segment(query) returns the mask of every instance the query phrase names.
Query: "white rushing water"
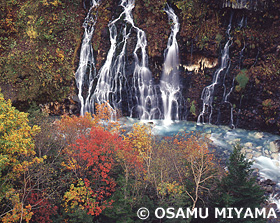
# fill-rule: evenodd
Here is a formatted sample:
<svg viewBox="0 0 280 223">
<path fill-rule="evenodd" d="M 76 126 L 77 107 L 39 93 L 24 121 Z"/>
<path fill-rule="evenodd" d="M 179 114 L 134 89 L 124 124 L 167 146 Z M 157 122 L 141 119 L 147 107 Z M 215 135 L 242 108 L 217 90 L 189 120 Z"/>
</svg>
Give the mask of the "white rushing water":
<svg viewBox="0 0 280 223">
<path fill-rule="evenodd" d="M 110 35 L 110 48 L 107 54 L 106 61 L 99 71 L 96 77 L 97 81 L 93 94 L 88 101 L 92 112 L 94 112 L 94 104 L 96 103 L 100 104 L 106 102 L 108 102 L 112 109 L 112 111 L 118 109 L 122 110 L 123 102 L 132 115 L 132 111 L 137 110 L 137 114 L 140 119 L 150 119 L 158 117 L 160 112 L 158 108 L 157 97 L 153 83 L 152 74 L 148 67 L 148 57 L 146 52 L 147 42 L 145 32 L 136 26 L 134 23 L 132 14 L 135 4 L 135 0 L 122 0 L 120 4 L 123 10 L 119 16 L 119 17 L 110 22 L 108 26 Z M 137 42 L 133 51 L 134 62 L 133 77 L 133 86 L 129 86 L 126 70 L 126 57 L 127 43 L 132 33 L 136 33 L 136 38 Z M 132 106 L 131 100 L 136 101 L 136 105 Z M 83 108 L 83 98 L 79 97 L 80 100 Z M 90 82 L 90 91 L 92 90 L 93 84 Z M 80 83 L 81 87 L 84 83 Z M 124 96 L 127 100 L 123 100 Z M 81 73 L 85 70 L 81 70 Z"/>
<path fill-rule="evenodd" d="M 243 147 L 246 157 L 254 161 L 252 168 L 258 169 L 260 178 L 264 179 L 269 179 L 277 183 L 280 188 L 280 155 L 277 149 L 276 142 L 280 140 L 280 136 L 262 132 L 252 131 L 241 129 L 232 129 L 227 126 L 219 126 L 206 124 L 202 125 L 197 125 L 195 122 L 181 121 L 174 122 L 167 126 L 164 122 L 164 120 L 152 120 L 152 131 L 154 135 L 165 136 L 171 136 L 182 133 L 193 134 L 197 132 L 208 137 L 216 148 L 216 152 L 220 153 L 224 156 L 229 156 L 235 145 L 238 144 Z M 134 123 L 139 121 L 139 120 L 128 118 L 124 118 L 121 123 L 130 128 Z"/>
<path fill-rule="evenodd" d="M 171 9 L 168 4 L 165 10 L 166 14 L 167 13 L 169 20 L 172 20 L 173 24 L 171 29 L 171 33 L 168 40 L 167 47 L 164 53 L 164 59 L 163 70 L 161 79 L 160 84 L 161 97 L 163 106 L 163 118 L 166 124 L 170 123 L 174 120 L 179 120 L 179 105 L 178 101 L 180 92 L 179 77 L 179 53 L 178 44 L 176 38 L 180 25 L 178 21 L 178 18 L 174 12 L 172 8 Z"/>
<path fill-rule="evenodd" d="M 127 16 L 127 8 L 123 5 L 125 1 L 122 1 L 121 6 L 123 6 L 123 11 L 118 18 L 110 22 L 108 25 L 110 36 L 110 48 L 107 54 L 106 60 L 104 64 L 99 71 L 97 77 L 97 83 L 91 101 L 93 101 L 92 106 L 93 108 L 95 103 L 99 104 L 108 102 L 112 109 L 112 119 L 114 119 L 116 109 L 120 103 L 121 97 L 117 98 L 122 89 L 123 84 L 122 80 L 126 78 L 125 67 L 125 63 L 124 54 L 126 46 L 130 33 L 126 33 L 128 32 L 125 26 L 122 32 L 118 33 L 117 27 L 117 23 L 121 20 L 124 15 Z M 118 42 L 117 39 L 119 35 L 122 35 L 122 40 L 123 46 L 119 55 L 116 55 L 117 46 Z"/>
<path fill-rule="evenodd" d="M 76 73 L 76 79 L 78 91 L 78 95 L 81 106 L 81 116 L 88 112 L 94 113 L 95 109 L 95 103 L 102 104 L 100 103 L 108 102 L 112 109 L 112 118 L 114 118 L 116 109 L 124 110 L 132 116 L 144 120 L 149 120 L 162 118 L 167 122 L 179 119 L 179 105 L 178 100 L 180 95 L 179 76 L 179 51 L 176 36 L 179 31 L 179 25 L 178 18 L 172 9 L 168 6 L 164 9 L 168 16 L 168 19 L 172 21 L 171 32 L 168 40 L 167 47 L 164 52 L 164 61 L 162 75 L 158 92 L 153 82 L 152 74 L 148 66 L 147 43 L 146 35 L 144 31 L 135 25 L 132 13 L 135 6 L 135 0 L 121 0 L 120 6 L 122 10 L 119 16 L 108 24 L 110 39 L 110 47 L 103 65 L 97 73 L 96 72 L 92 46 L 91 42 L 96 18 L 93 18 L 92 11 L 100 2 L 92 0 L 92 5 L 84 22 L 85 32 L 81 49 L 79 66 Z M 127 64 L 127 60 L 129 56 L 127 53 L 129 47 L 132 54 L 133 61 Z M 128 42 L 131 44 L 128 48 Z M 133 44 L 134 48 L 131 51 Z M 159 106 L 161 102 L 161 109 Z"/>
<path fill-rule="evenodd" d="M 206 120 L 208 120 L 207 123 L 211 123 L 212 120 L 211 120 L 213 112 L 213 107 L 214 93 L 216 85 L 220 82 L 221 75 L 226 75 L 229 69 L 228 69 L 230 64 L 229 49 L 231 45 L 232 41 L 232 37 L 230 35 L 231 25 L 232 19 L 232 15 L 231 15 L 229 24 L 226 32 L 228 36 L 228 39 L 226 43 L 222 52 L 221 61 L 220 67 L 214 72 L 212 83 L 204 88 L 202 92 L 201 99 L 203 101 L 202 110 L 199 115 L 197 121 L 198 124 L 206 123 Z M 229 93 L 224 95 L 226 95 L 225 99 L 227 102 L 228 96 L 232 90 L 232 88 Z"/>
<path fill-rule="evenodd" d="M 76 81 L 78 92 L 78 97 L 80 101 L 81 107 L 80 112 L 82 116 L 87 112 L 91 112 L 90 105 L 90 96 L 92 88 L 92 84 L 94 79 L 95 73 L 95 63 L 93 54 L 93 50 L 91 42 L 92 36 L 94 32 L 94 27 L 97 18 L 92 16 L 92 12 L 95 7 L 99 5 L 99 1 L 92 0 L 91 5 L 92 5 L 84 21 L 83 26 L 85 30 L 84 32 L 83 39 L 81 47 L 80 55 L 80 59 L 78 68 L 75 74 Z"/>
<path fill-rule="evenodd" d="M 279 157 L 278 155 L 278 160 L 263 156 L 259 156 L 261 157 L 254 158 L 254 163 L 253 168 L 256 168 L 261 170 L 260 172 L 260 176 L 264 179 L 269 179 L 273 181 L 278 183 L 279 187 L 280 185 L 280 162 Z"/>
<path fill-rule="evenodd" d="M 271 194 L 268 199 L 268 202 L 272 204 L 274 203 L 276 205 L 278 213 L 279 211 L 280 213 L 280 200 L 278 196 L 277 198 L 277 194 L 271 195 L 273 194 Z"/>
<path fill-rule="evenodd" d="M 157 100 L 157 95 L 154 88 L 152 74 L 148 67 L 148 56 L 146 50 L 147 44 L 146 35 L 144 31 L 139 28 L 135 26 L 131 12 L 134 7 L 134 0 L 130 0 L 126 2 L 131 8 L 129 16 L 127 17 L 127 21 L 131 24 L 137 35 L 137 42 L 133 54 L 135 61 L 135 66 L 133 74 L 133 79 L 134 97 L 136 97 L 136 101 L 137 105 L 136 105 L 138 112 L 138 117 L 141 119 L 151 120 L 151 119 L 155 118 L 156 114 L 159 112 Z"/>
</svg>

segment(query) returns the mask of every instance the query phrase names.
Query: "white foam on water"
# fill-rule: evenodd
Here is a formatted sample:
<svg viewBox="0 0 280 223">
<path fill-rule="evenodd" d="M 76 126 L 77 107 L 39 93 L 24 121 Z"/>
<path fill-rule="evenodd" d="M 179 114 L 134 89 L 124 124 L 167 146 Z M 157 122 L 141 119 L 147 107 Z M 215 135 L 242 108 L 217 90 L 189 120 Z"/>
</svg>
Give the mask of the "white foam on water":
<svg viewBox="0 0 280 223">
<path fill-rule="evenodd" d="M 266 180 L 267 179 L 269 179 L 275 182 L 280 186 L 280 161 L 278 160 L 273 159 L 263 156 L 259 156 L 261 157 L 253 158 L 254 162 L 254 163 L 252 166 L 252 168 L 257 168 L 259 171 L 260 177 Z"/>
</svg>

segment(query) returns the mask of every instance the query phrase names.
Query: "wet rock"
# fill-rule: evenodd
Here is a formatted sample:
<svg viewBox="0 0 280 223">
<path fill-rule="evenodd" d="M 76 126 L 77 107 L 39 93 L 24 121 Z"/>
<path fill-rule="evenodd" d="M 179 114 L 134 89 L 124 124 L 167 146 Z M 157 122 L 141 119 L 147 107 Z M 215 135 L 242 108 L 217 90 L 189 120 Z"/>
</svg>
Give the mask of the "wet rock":
<svg viewBox="0 0 280 223">
<path fill-rule="evenodd" d="M 278 187 L 275 187 L 275 192 L 280 193 L 280 187 L 276 186 Z"/>
<path fill-rule="evenodd" d="M 247 153 L 246 156 L 247 159 L 252 159 L 253 158 L 253 154 L 251 153 Z"/>
<path fill-rule="evenodd" d="M 255 158 L 262 156 L 262 153 L 258 152 L 255 152 L 254 155 Z"/>
<path fill-rule="evenodd" d="M 279 152 L 280 150 L 280 140 L 274 140 L 276 141 L 270 142 L 269 146 L 270 144 L 270 148 L 271 152 Z"/>
<path fill-rule="evenodd" d="M 268 210 L 272 208 L 275 210 L 277 210 L 277 204 L 275 203 L 270 203 L 267 207 Z"/>
<path fill-rule="evenodd" d="M 72 98 L 72 100 L 78 103 L 80 102 L 78 96 L 77 95 L 73 95 Z"/>
<path fill-rule="evenodd" d="M 262 146 L 259 146 L 255 148 L 257 151 L 262 151 Z"/>
<path fill-rule="evenodd" d="M 254 138 L 259 139 L 263 138 L 264 136 L 265 135 L 261 132 L 257 132 L 254 136 Z"/>
<path fill-rule="evenodd" d="M 278 160 L 279 158 L 279 157 L 278 153 L 272 153 L 271 155 L 272 159 Z"/>
<path fill-rule="evenodd" d="M 258 175 L 259 173 L 259 169 L 258 168 L 254 168 L 252 173 Z"/>
<path fill-rule="evenodd" d="M 239 138 L 237 138 L 232 141 L 235 143 L 237 143 L 241 141 L 241 139 Z"/>
<path fill-rule="evenodd" d="M 263 152 L 267 155 L 269 155 L 271 153 L 267 150 L 266 150 Z"/>
<path fill-rule="evenodd" d="M 253 147 L 253 144 L 250 142 L 248 142 L 244 144 L 244 146 L 249 147 Z"/>
<path fill-rule="evenodd" d="M 270 186 L 267 186 L 263 187 L 267 193 L 272 193 L 273 191 L 273 187 L 269 185 Z"/>
<path fill-rule="evenodd" d="M 205 137 L 209 139 L 211 138 L 211 134 L 205 134 Z"/>
<path fill-rule="evenodd" d="M 276 185 L 276 182 L 275 182 L 270 179 L 266 179 L 268 180 L 264 180 L 262 183 L 262 184 L 267 185 L 272 185 L 270 186 L 275 185 Z"/>
</svg>

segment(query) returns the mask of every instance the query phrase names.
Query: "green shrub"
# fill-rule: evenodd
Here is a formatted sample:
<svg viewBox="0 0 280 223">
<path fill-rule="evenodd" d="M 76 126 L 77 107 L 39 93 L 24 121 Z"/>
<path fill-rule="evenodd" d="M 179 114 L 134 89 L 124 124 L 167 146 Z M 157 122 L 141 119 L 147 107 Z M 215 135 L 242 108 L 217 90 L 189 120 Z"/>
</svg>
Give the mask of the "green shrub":
<svg viewBox="0 0 280 223">
<path fill-rule="evenodd" d="M 237 82 L 239 86 L 239 88 L 240 90 L 245 88 L 249 80 L 249 77 L 247 75 L 247 71 L 246 69 L 242 69 L 238 74 L 235 79 Z"/>
</svg>

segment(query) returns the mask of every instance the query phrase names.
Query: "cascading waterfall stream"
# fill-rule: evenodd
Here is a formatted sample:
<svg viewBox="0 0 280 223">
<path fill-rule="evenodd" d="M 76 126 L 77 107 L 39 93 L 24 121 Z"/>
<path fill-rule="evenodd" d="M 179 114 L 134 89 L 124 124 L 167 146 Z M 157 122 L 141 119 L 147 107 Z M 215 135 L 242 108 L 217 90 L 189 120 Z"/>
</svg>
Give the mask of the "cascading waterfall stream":
<svg viewBox="0 0 280 223">
<path fill-rule="evenodd" d="M 110 47 L 104 64 L 96 76 L 96 72 L 91 41 L 96 20 L 92 15 L 92 9 L 98 5 L 99 1 L 94 1 L 84 22 L 85 32 L 82 45 L 79 66 L 76 73 L 76 80 L 79 93 L 78 95 L 81 105 L 81 116 L 86 112 L 94 112 L 94 107 L 95 103 L 100 103 L 109 102 L 112 110 L 121 109 L 124 101 L 131 116 L 136 116 L 142 120 L 149 120 L 162 117 L 168 122 L 179 119 L 179 105 L 178 100 L 180 92 L 179 81 L 179 54 L 176 36 L 179 31 L 179 26 L 178 19 L 173 10 L 167 5 L 165 11 L 170 19 L 173 23 L 164 56 L 163 72 L 160 84 L 160 89 L 162 104 L 162 112 L 159 106 L 159 98 L 153 82 L 152 74 L 148 67 L 148 56 L 146 51 L 147 43 L 145 32 L 139 28 L 135 26 L 132 14 L 135 4 L 135 0 L 122 0 L 120 4 L 123 10 L 117 19 L 111 21 L 108 25 L 110 36 Z M 130 37 L 133 31 L 136 35 L 137 42 L 133 51 L 134 62 L 132 84 L 132 88 L 128 83 L 126 71 L 126 57 L 127 41 Z M 126 22 L 121 31 L 118 30 L 118 22 L 122 23 Z M 126 100 L 122 100 L 125 95 Z M 94 90 L 94 81 L 96 84 Z"/>
<path fill-rule="evenodd" d="M 229 64 L 226 72 L 224 76 L 223 86 L 224 88 L 224 92 L 223 99 L 222 103 L 225 103 L 229 105 L 230 107 L 230 121 L 229 125 L 231 128 L 235 128 L 233 117 L 233 111 L 234 109 L 232 104 L 229 100 L 229 97 L 231 93 L 232 93 L 235 86 L 235 76 L 232 80 L 232 83 L 230 88 L 228 92 L 226 87 L 225 82 L 226 77 L 229 72 L 230 65 L 230 61 L 229 59 Z M 245 49 L 245 42 L 244 45 L 240 53 L 239 66 L 238 65 L 239 70 L 241 70 L 241 66 L 243 58 L 243 53 Z M 238 25 L 241 30 L 244 26 L 243 27 L 244 21 L 244 16 L 243 16 L 238 24 Z M 229 33 L 228 34 L 229 36 Z"/>
<path fill-rule="evenodd" d="M 200 124 L 205 123 L 205 120 L 208 116 L 208 123 L 211 124 L 211 120 L 213 111 L 213 103 L 215 86 L 219 83 L 220 76 L 227 73 L 229 69 L 228 69 L 230 64 L 229 49 L 231 45 L 232 41 L 232 36 L 231 38 L 230 34 L 232 19 L 232 15 L 231 15 L 229 24 L 226 32 L 228 36 L 228 40 L 226 43 L 222 52 L 221 63 L 220 67 L 216 70 L 213 76 L 212 84 L 209 84 L 211 85 L 205 87 L 202 92 L 201 98 L 203 102 L 202 110 L 198 117 L 197 124 Z"/>
<path fill-rule="evenodd" d="M 118 18 L 110 22 L 108 26 L 110 34 L 110 41 L 111 45 L 105 62 L 98 74 L 98 79 L 97 83 L 92 99 L 96 103 L 100 104 L 108 101 L 112 108 L 112 112 L 115 116 L 115 109 L 121 108 L 122 98 L 122 94 L 123 88 L 127 85 L 127 81 L 125 68 L 126 64 L 125 57 L 125 53 L 127 45 L 127 41 L 131 33 L 130 28 L 127 32 L 127 23 L 120 34 L 118 34 L 116 23 L 120 21 L 124 15 L 124 21 L 128 21 L 132 20 L 131 16 L 131 12 L 134 7 L 131 1 L 123 0 L 120 5 L 123 7 L 123 11 Z M 116 52 L 118 45 L 122 45 L 121 52 L 116 56 Z M 118 36 L 122 34 L 122 39 L 120 43 L 117 42 Z M 127 91 L 126 94 L 130 94 Z M 128 106 L 129 108 L 129 101 Z M 94 104 L 91 105 L 94 106 Z"/>
<path fill-rule="evenodd" d="M 96 20 L 93 16 L 92 10 L 98 5 L 100 1 L 93 0 L 91 7 L 84 22 L 85 32 L 82 45 L 79 66 L 76 73 L 76 78 L 78 90 L 78 95 L 81 105 L 81 116 L 86 112 L 94 113 L 94 104 L 108 102 L 112 109 L 112 115 L 115 116 L 116 109 L 125 110 L 132 117 L 137 117 L 142 120 L 148 120 L 160 118 L 164 119 L 166 124 L 179 119 L 179 100 L 181 96 L 179 78 L 179 51 L 176 37 L 179 31 L 180 24 L 177 17 L 172 8 L 167 5 L 165 11 L 172 22 L 171 31 L 166 48 L 164 52 L 164 60 L 161 80 L 157 89 L 154 87 L 152 74 L 148 67 L 148 56 L 146 51 L 147 43 L 145 32 L 134 24 L 132 13 L 135 6 L 135 0 L 122 0 L 120 4 L 122 10 L 119 16 L 108 24 L 110 39 L 110 48 L 104 63 L 96 76 L 96 72 L 91 41 Z M 233 126 L 233 111 L 232 106 L 228 99 L 234 87 L 234 80 L 229 92 L 225 86 L 225 80 L 230 67 L 229 49 L 233 40 L 230 35 L 232 14 L 230 20 L 227 30 L 228 39 L 222 52 L 221 60 L 221 64 L 214 74 L 212 84 L 204 88 L 202 93 L 203 107 L 198 119 L 197 123 L 204 123 L 206 119 L 211 124 L 212 108 L 215 87 L 222 78 L 224 79 L 223 85 L 224 91 L 222 102 L 230 104 L 231 108 L 231 123 Z M 130 47 L 132 55 L 127 54 L 129 38 Z M 128 56 L 133 56 L 133 62 L 127 63 Z M 131 49 L 133 42 L 136 46 Z"/>
<path fill-rule="evenodd" d="M 92 103 L 92 107 L 94 108 L 94 103 L 99 103 L 97 104 L 105 103 L 108 101 L 110 105 L 112 95 L 115 93 L 112 88 L 113 76 L 112 70 L 113 58 L 115 54 L 117 41 L 117 30 L 115 25 L 114 23 L 118 20 L 115 20 L 108 25 L 110 33 L 110 40 L 111 46 L 107 55 L 106 61 L 102 67 L 99 71 L 97 77 L 98 79 L 97 84 L 92 97 L 91 99 Z M 111 110 L 114 110 L 113 106 Z"/>
<path fill-rule="evenodd" d="M 226 88 L 224 85 L 224 91 L 223 102 L 229 104 L 230 108 L 230 124 L 229 124 L 231 128 L 235 128 L 235 126 L 233 120 L 233 106 L 231 102 L 229 101 L 229 97 L 233 90 L 235 86 L 234 81 L 235 83 L 235 77 L 232 81 L 232 84 L 228 93 L 226 93 Z"/>
<path fill-rule="evenodd" d="M 103 103 L 108 101 L 112 108 L 114 110 L 121 107 L 122 99 L 124 95 L 127 97 L 127 108 L 132 112 L 134 108 L 130 104 L 128 98 L 134 97 L 137 102 L 135 107 L 139 118 L 149 120 L 156 117 L 154 116 L 159 113 L 159 109 L 157 107 L 157 97 L 154 89 L 152 75 L 148 67 L 148 57 L 146 51 L 147 42 L 144 31 L 135 26 L 133 21 L 132 12 L 135 2 L 134 0 L 122 0 L 120 5 L 123 9 L 123 11 L 118 18 L 109 23 L 110 41 L 111 44 L 105 63 L 99 71 L 97 77 L 97 84 L 91 99 L 90 97 L 91 110 L 94 111 L 94 103 Z M 125 54 L 127 46 L 127 41 L 131 34 L 131 32 L 136 32 L 137 38 L 137 42 L 133 54 L 135 61 L 133 75 L 133 97 L 129 91 L 124 87 L 128 85 L 126 74 L 126 61 Z M 116 23 L 123 20 L 126 22 L 125 26 L 121 32 L 118 32 Z M 119 55 L 116 52 L 122 44 Z M 122 36 L 122 41 L 118 43 L 119 36 Z M 138 55 L 140 50 L 140 58 Z"/>
<path fill-rule="evenodd" d="M 171 31 L 166 48 L 164 52 L 164 60 L 161 80 L 159 85 L 155 86 L 153 82 L 153 76 L 148 66 L 147 41 L 145 32 L 134 24 L 132 13 L 135 6 L 135 0 L 121 0 L 120 6 L 122 10 L 117 18 L 111 21 L 108 25 L 110 40 L 110 47 L 103 65 L 98 72 L 96 72 L 93 48 L 91 43 L 97 16 L 94 11 L 102 0 L 91 0 L 91 6 L 83 24 L 85 30 L 81 47 L 80 58 L 78 68 L 75 74 L 79 98 L 81 107 L 80 114 L 83 115 L 87 112 L 94 113 L 96 103 L 100 104 L 108 101 L 112 109 L 112 119 L 115 118 L 117 109 L 124 111 L 132 117 L 136 117 L 142 120 L 163 119 L 163 121 L 157 120 L 152 120 L 155 125 L 152 131 L 169 131 L 174 134 L 174 128 L 178 128 L 178 132 L 191 130 L 209 132 L 207 128 L 211 128 L 211 139 L 215 145 L 219 146 L 228 145 L 229 147 L 238 140 L 243 139 L 244 132 L 237 129 L 223 129 L 210 125 L 204 125 L 188 126 L 187 122 L 174 123 L 170 125 L 173 121 L 182 117 L 178 110 L 184 106 L 178 102 L 181 98 L 179 72 L 179 52 L 176 37 L 179 31 L 180 25 L 177 17 L 172 9 L 168 6 L 164 9 L 168 16 L 168 20 L 172 21 Z M 230 124 L 232 128 L 234 128 L 233 119 L 233 103 L 230 102 L 230 96 L 234 89 L 235 80 L 230 80 L 229 74 L 231 67 L 231 61 L 229 56 L 229 52 L 232 42 L 232 38 L 230 35 L 232 20 L 232 14 L 226 31 L 227 39 L 221 54 L 220 66 L 214 71 L 212 83 L 204 88 L 202 92 L 201 97 L 203 104 L 202 110 L 198 117 L 197 124 L 205 123 L 205 121 L 211 124 L 212 116 L 216 111 L 213 102 L 219 100 L 223 105 L 230 106 L 230 113 L 231 117 Z M 263 178 L 273 179 L 279 183 L 279 160 L 272 159 L 272 156 L 267 159 L 262 156 L 254 160 Z M 250 140 L 255 137 L 254 147 L 257 148 L 260 140 L 259 136 L 250 134 L 246 137 Z M 241 70 L 243 54 L 245 47 L 245 42 L 240 54 L 240 60 L 237 67 Z M 246 26 L 246 17 L 243 17 L 238 24 L 240 29 Z M 218 99 L 214 98 L 214 92 L 216 87 L 221 87 Z M 193 60 L 193 43 L 191 43 L 191 60 Z M 257 64 L 259 49 L 253 66 Z M 271 149 L 264 144 L 260 148 Z M 228 143 L 229 138 L 233 136 L 232 143 Z M 241 102 L 242 98 L 240 98 L 239 112 L 240 114 Z M 261 138 L 267 143 L 266 137 Z M 225 131 L 226 133 L 216 132 L 214 131 Z M 270 197 L 273 201 L 277 197 Z M 276 201 L 279 209 L 279 200 Z M 131 122 L 133 119 L 125 119 Z"/>
<path fill-rule="evenodd" d="M 233 119 L 233 112 L 234 108 L 232 104 L 229 100 L 229 97 L 231 93 L 232 93 L 235 86 L 234 81 L 235 83 L 235 76 L 232 81 L 232 84 L 228 93 L 226 93 L 226 88 L 224 85 L 224 91 L 223 102 L 229 104 L 230 106 L 230 121 L 229 125 L 231 128 L 235 128 L 234 122 Z M 241 51 L 240 54 L 239 70 L 240 68 L 241 70 L 241 66 L 243 55 L 243 53 L 245 49 L 245 43 L 244 46 Z"/>
<path fill-rule="evenodd" d="M 176 38 L 176 36 L 179 31 L 179 25 L 178 18 L 175 14 L 173 10 L 167 5 L 165 11 L 167 14 L 169 19 L 171 19 L 173 23 L 171 30 L 171 33 L 169 37 L 167 47 L 164 54 L 165 56 L 162 77 L 160 83 L 160 88 L 163 107 L 163 118 L 167 124 L 172 122 L 172 120 L 179 120 L 179 105 L 178 101 L 180 92 L 179 79 L 179 55 L 178 44 Z"/>
<path fill-rule="evenodd" d="M 152 74 L 148 67 L 148 56 L 146 52 L 147 42 L 145 32 L 139 28 L 135 26 L 131 12 L 134 7 L 135 1 L 133 0 L 122 1 L 122 5 L 126 2 L 126 7 L 131 10 L 127 10 L 126 21 L 131 24 L 133 29 L 136 31 L 137 37 L 137 41 L 136 46 L 133 52 L 133 54 L 135 61 L 135 66 L 133 74 L 133 92 L 135 97 L 136 97 L 138 116 L 141 120 L 150 120 L 156 118 L 160 112 L 158 108 L 158 104 L 156 92 L 153 83 Z M 138 51 L 140 51 L 140 58 L 139 60 Z"/>
<path fill-rule="evenodd" d="M 99 1 L 92 0 L 92 5 L 84 21 L 83 26 L 85 30 L 84 32 L 82 44 L 80 54 L 80 59 L 78 68 L 75 74 L 76 82 L 78 90 L 78 96 L 81 105 L 80 114 L 83 115 L 87 112 L 91 112 L 89 102 L 91 89 L 95 74 L 95 63 L 93 55 L 93 50 L 91 42 L 92 37 L 94 30 L 94 26 L 96 22 L 96 18 L 92 17 L 92 11 L 95 7 L 99 5 Z M 88 91 L 84 90 L 87 88 L 88 86 Z"/>
</svg>

